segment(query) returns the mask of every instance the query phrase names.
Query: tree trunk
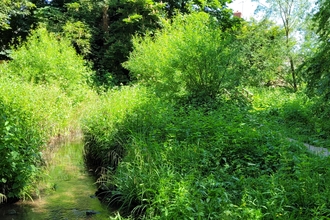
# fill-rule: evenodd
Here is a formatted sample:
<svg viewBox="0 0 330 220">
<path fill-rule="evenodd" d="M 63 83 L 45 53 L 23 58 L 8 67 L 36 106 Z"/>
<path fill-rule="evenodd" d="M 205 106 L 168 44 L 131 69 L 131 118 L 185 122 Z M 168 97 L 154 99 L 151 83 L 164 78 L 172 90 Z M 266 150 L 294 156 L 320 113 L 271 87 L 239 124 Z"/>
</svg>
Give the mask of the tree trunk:
<svg viewBox="0 0 330 220">
<path fill-rule="evenodd" d="M 105 33 L 108 33 L 109 31 L 109 23 L 108 25 L 109 21 L 108 10 L 108 6 L 104 6 L 102 12 L 103 10 L 102 23 L 102 28 Z"/>
<path fill-rule="evenodd" d="M 290 65 L 292 77 L 293 83 L 293 87 L 295 92 L 297 91 L 297 87 L 296 76 L 294 65 L 294 63 L 292 58 L 291 56 L 289 57 L 290 61 Z"/>
<path fill-rule="evenodd" d="M 286 41 L 287 51 L 289 59 L 291 72 L 293 84 L 293 88 L 296 93 L 297 90 L 296 74 L 295 71 L 294 62 L 292 56 L 290 55 L 289 40 L 289 34 L 290 30 L 289 28 L 288 21 L 284 24 L 286 24 L 285 28 L 286 32 Z"/>
</svg>

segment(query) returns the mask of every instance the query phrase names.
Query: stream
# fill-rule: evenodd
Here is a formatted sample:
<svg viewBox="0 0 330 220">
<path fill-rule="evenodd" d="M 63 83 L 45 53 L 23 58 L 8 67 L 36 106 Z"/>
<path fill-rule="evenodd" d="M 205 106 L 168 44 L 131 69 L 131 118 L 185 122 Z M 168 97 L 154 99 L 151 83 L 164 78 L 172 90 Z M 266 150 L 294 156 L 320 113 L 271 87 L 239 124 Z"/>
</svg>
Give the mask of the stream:
<svg viewBox="0 0 330 220">
<path fill-rule="evenodd" d="M 12 204 L 6 204 L 0 205 L 0 220 L 67 220 L 96 219 L 98 220 L 109 219 L 110 212 L 106 206 L 100 202 L 94 194 L 97 189 L 94 178 L 85 168 L 83 158 L 83 143 L 79 142 L 72 142 L 55 147 L 50 151 L 43 154 L 49 162 L 45 164 L 47 168 L 46 174 L 42 177 L 42 181 L 35 187 L 37 189 L 33 200 L 29 199 Z"/>
</svg>

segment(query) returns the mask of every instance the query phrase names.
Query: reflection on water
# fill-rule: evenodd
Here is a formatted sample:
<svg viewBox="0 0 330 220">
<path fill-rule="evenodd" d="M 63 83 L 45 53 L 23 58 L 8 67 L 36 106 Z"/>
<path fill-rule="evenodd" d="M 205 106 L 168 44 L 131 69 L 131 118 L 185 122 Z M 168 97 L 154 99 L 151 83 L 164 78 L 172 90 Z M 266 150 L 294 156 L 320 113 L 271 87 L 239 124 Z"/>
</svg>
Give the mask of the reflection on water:
<svg viewBox="0 0 330 220">
<path fill-rule="evenodd" d="M 15 204 L 10 204 L 0 205 L 0 219 L 3 220 L 79 220 L 88 219 L 92 220 L 101 219 L 106 219 L 109 215 L 108 211 L 104 207 L 99 210 L 84 209 L 74 208 L 64 208 L 60 206 L 56 208 L 56 206 L 45 208 L 41 208 L 44 206 L 43 201 L 36 200 L 33 202 L 19 202 Z M 92 198 L 86 198 L 86 200 L 92 200 Z"/>
<path fill-rule="evenodd" d="M 33 201 L 20 201 L 14 204 L 4 204 L 0 205 L 0 220 L 66 220 L 99 219 L 107 219 L 109 215 L 107 208 L 101 204 L 95 196 L 85 194 L 87 191 L 83 191 L 78 195 L 73 197 L 69 193 L 69 197 L 64 196 L 60 193 L 56 194 L 56 199 L 53 194 L 49 196 L 42 199 L 37 199 Z M 74 194 L 78 192 L 78 190 L 71 190 Z M 78 187 L 81 185 L 75 185 Z"/>
<path fill-rule="evenodd" d="M 32 216 L 29 216 L 33 209 L 33 207 L 27 204 L 27 205 L 16 204 L 12 204 L 10 205 L 0 205 L 0 219 L 3 220 L 18 220 L 37 219 Z M 32 218 L 27 218 L 30 217 Z"/>
<path fill-rule="evenodd" d="M 108 210 L 106 206 L 102 205 L 98 199 L 94 195 L 96 188 L 93 177 L 85 169 L 82 156 L 83 145 L 80 143 L 72 143 L 61 146 L 57 150 L 50 153 L 51 159 L 47 166 L 47 176 L 45 193 L 33 201 L 20 201 L 14 204 L 4 204 L 0 205 L 0 220 L 84 220 L 82 219 L 98 220 L 109 219 L 110 212 Z"/>
<path fill-rule="evenodd" d="M 76 219 L 90 219 L 90 220 L 103 218 L 101 212 L 93 210 L 80 210 L 75 208 L 73 209 L 64 209 L 62 208 L 50 210 L 44 210 L 43 212 L 39 212 L 37 206 L 38 202 L 34 205 L 25 203 L 21 203 L 8 205 L 0 205 L 0 219 L 3 220 L 42 220 L 62 220 L 69 219 L 67 220 Z"/>
</svg>

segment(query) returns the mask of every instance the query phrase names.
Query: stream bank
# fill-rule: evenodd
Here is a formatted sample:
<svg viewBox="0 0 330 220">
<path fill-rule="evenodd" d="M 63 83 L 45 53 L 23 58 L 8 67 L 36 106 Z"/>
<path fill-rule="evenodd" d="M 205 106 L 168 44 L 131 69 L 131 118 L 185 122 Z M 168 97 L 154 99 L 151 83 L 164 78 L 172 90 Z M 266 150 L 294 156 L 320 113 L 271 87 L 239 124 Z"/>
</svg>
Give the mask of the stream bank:
<svg viewBox="0 0 330 220">
<path fill-rule="evenodd" d="M 107 207 L 100 202 L 94 194 L 97 189 L 93 176 L 85 169 L 83 157 L 83 143 L 80 140 L 72 142 L 66 143 L 54 148 L 45 154 L 47 160 L 45 174 L 36 189 L 37 193 L 32 200 L 20 201 L 14 204 L 8 204 L 0 205 L 0 220 L 65 220 L 96 219 L 98 220 L 109 219 L 110 213 Z"/>
</svg>

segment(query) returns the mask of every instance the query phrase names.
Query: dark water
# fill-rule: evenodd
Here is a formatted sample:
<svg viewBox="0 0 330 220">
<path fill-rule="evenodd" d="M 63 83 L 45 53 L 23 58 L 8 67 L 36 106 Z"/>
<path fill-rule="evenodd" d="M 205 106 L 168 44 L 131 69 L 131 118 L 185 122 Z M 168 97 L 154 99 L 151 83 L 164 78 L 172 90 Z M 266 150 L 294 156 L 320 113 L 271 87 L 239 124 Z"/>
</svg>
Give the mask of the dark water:
<svg viewBox="0 0 330 220">
<path fill-rule="evenodd" d="M 20 202 L 16 204 L 6 205 L 0 205 L 0 219 L 3 220 L 68 220 L 94 219 L 107 219 L 108 214 L 106 210 L 103 214 L 100 211 L 75 208 L 69 208 L 65 209 L 61 207 L 57 209 L 56 208 L 41 210 L 38 207 L 38 203 L 32 204 L 24 203 Z"/>
</svg>

